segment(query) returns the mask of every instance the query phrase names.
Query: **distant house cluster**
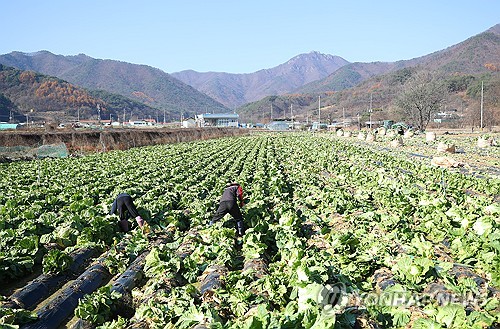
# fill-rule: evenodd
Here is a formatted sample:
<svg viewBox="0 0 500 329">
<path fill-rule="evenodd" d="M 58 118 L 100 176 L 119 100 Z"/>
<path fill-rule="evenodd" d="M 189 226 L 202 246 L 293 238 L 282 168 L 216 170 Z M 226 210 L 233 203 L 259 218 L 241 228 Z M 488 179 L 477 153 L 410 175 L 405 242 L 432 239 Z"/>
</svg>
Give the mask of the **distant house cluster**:
<svg viewBox="0 0 500 329">
<path fill-rule="evenodd" d="M 60 123 L 57 128 L 65 128 L 69 127 L 76 128 L 83 128 L 116 127 L 133 128 L 162 127 L 166 126 L 173 127 L 191 128 L 202 127 L 233 127 L 237 128 L 242 126 L 239 121 L 239 115 L 235 113 L 205 113 L 181 120 L 181 122 L 165 123 L 158 122 L 154 119 L 139 119 L 126 121 L 122 122 L 105 119 L 97 120 L 80 120 Z M 13 129 L 19 128 L 20 124 L 15 124 L 4 122 L 0 122 L 0 130 Z M 31 129 L 35 125 L 30 125 Z"/>
<path fill-rule="evenodd" d="M 433 121 L 436 123 L 450 122 L 456 120 L 460 119 L 460 115 L 459 115 L 457 110 L 455 109 L 450 109 L 452 110 L 443 111 L 439 112 L 434 115 Z"/>
</svg>

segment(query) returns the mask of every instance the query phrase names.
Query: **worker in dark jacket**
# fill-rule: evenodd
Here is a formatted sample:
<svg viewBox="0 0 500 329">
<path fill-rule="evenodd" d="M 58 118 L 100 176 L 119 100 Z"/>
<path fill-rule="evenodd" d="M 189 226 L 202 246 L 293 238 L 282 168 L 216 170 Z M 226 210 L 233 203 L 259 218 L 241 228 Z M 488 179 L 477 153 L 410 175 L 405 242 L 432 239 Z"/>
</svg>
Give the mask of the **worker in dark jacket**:
<svg viewBox="0 0 500 329">
<path fill-rule="evenodd" d="M 397 133 L 400 135 L 404 135 L 404 130 L 402 126 L 398 126 L 397 129 Z"/>
<path fill-rule="evenodd" d="M 220 200 L 218 208 L 212 219 L 208 225 L 211 225 L 223 218 L 228 212 L 236 221 L 236 225 L 237 233 L 240 237 L 244 234 L 245 230 L 243 221 L 243 217 L 239 208 L 244 206 L 243 191 L 242 186 L 235 182 L 232 182 L 227 184 Z"/>
<path fill-rule="evenodd" d="M 125 193 L 120 193 L 116 198 L 111 206 L 110 215 L 115 214 L 118 210 L 119 219 L 120 217 L 119 225 L 120 229 L 124 232 L 129 232 L 129 225 L 128 218 L 130 217 L 135 218 L 137 223 L 142 228 L 144 224 L 144 220 L 142 218 L 139 214 L 133 202 L 132 198 L 129 194 Z"/>
</svg>

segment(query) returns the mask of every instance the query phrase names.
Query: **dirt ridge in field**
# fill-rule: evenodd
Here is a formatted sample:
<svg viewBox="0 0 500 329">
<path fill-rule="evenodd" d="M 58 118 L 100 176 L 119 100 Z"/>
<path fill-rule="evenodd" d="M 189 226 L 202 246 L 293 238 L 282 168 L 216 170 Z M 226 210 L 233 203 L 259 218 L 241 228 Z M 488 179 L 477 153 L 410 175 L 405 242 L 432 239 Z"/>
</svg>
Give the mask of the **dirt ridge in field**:
<svg viewBox="0 0 500 329">
<path fill-rule="evenodd" d="M 247 129 L 229 128 L 214 128 L 159 129 L 119 129 L 87 130 L 73 130 L 49 132 L 43 131 L 24 131 L 0 132 L 0 147 L 8 147 L 25 146 L 34 148 L 44 145 L 64 143 L 70 153 L 85 152 L 97 152 L 113 150 L 125 150 L 134 147 L 182 142 L 187 142 L 195 140 L 202 140 L 230 136 L 237 136 L 244 135 L 248 133 Z"/>
</svg>

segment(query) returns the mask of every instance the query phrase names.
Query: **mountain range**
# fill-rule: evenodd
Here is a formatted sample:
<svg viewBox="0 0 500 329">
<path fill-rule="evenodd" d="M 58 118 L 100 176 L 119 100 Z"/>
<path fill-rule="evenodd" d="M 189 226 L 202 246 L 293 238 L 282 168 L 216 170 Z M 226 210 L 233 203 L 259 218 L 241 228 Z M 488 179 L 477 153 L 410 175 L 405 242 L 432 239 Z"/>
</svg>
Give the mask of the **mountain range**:
<svg viewBox="0 0 500 329">
<path fill-rule="evenodd" d="M 484 32 L 470 38 L 460 43 L 439 51 L 414 59 L 391 62 L 351 63 L 342 67 L 324 79 L 315 81 L 296 89 L 294 92 L 299 93 L 324 92 L 335 90 L 341 90 L 353 87 L 371 77 L 396 71 L 404 68 L 415 67 L 421 67 L 427 70 L 448 74 L 453 74 L 457 73 L 466 74 L 476 74 L 490 71 L 485 65 L 487 63 L 500 64 L 500 24 L 498 24 Z"/>
<path fill-rule="evenodd" d="M 348 63 L 323 79 L 317 80 L 291 91 L 286 94 L 269 96 L 252 103 L 248 103 L 238 108 L 237 112 L 248 121 L 269 121 L 272 111 L 275 117 L 288 117 L 292 115 L 301 120 L 318 119 L 318 105 L 322 106 L 323 118 L 331 122 L 337 120 L 341 121 L 343 117 L 364 117 L 370 107 L 378 109 L 374 119 L 383 119 L 389 116 L 395 118 L 399 116 L 393 102 L 407 79 L 417 71 L 422 70 L 431 72 L 438 77 L 450 92 L 447 102 L 447 107 L 471 115 L 475 108 L 479 108 L 479 102 L 482 82 L 484 85 L 484 100 L 488 108 L 488 115 L 500 119 L 500 23 L 486 31 L 445 49 L 417 58 L 392 62 Z"/>
<path fill-rule="evenodd" d="M 201 73 L 190 70 L 173 73 L 172 76 L 192 86 L 198 90 L 208 95 L 221 103 L 231 108 L 236 108 L 244 104 L 259 100 L 266 96 L 273 95 L 279 95 L 291 92 L 311 82 L 325 78 L 345 65 L 350 63 L 343 58 L 312 51 L 311 53 L 297 55 L 285 63 L 269 69 L 263 69 L 253 73 L 243 74 L 233 74 L 221 72 L 209 72 Z"/>
<path fill-rule="evenodd" d="M 22 70 L 0 64 L 0 121 L 11 120 L 15 122 L 36 121 L 55 122 L 68 120 L 91 119 L 118 119 L 123 120 L 135 118 L 159 117 L 159 110 L 145 104 L 120 95 L 114 94 L 101 90 L 88 90 L 69 83 L 61 79 L 36 72 Z M 164 111 L 161 115 L 161 119 L 168 120 L 176 119 L 173 115 Z"/>
<path fill-rule="evenodd" d="M 198 72 L 190 70 L 169 74 L 153 67 L 110 60 L 95 59 L 85 55 L 68 56 L 56 55 L 46 51 L 31 53 L 14 52 L 0 56 L 0 64 L 53 76 L 88 90 L 92 95 L 108 93 L 108 97 L 113 94 L 146 104 L 152 109 L 168 111 L 172 117 L 182 113 L 186 116 L 204 112 L 227 112 L 233 110 L 252 120 L 260 120 L 266 116 L 272 103 L 283 113 L 292 106 L 296 106 L 296 113 L 311 111 L 320 95 L 324 106 L 343 105 L 351 111 L 357 111 L 366 105 L 366 92 L 375 85 L 395 79 L 406 70 L 429 70 L 447 77 L 462 75 L 480 76 L 486 74 L 497 76 L 500 69 L 500 23 L 491 28 L 458 44 L 422 57 L 394 62 L 351 63 L 341 57 L 313 52 L 298 55 L 281 65 L 252 73 L 238 74 L 219 72 Z M 386 95 L 395 94 L 389 82 L 383 91 Z M 391 98 L 383 96 L 386 103 L 379 106 L 387 106 Z"/>
<path fill-rule="evenodd" d="M 226 107 L 188 85 L 160 70 L 146 65 L 138 65 L 119 61 L 95 59 L 85 55 L 68 56 L 56 55 L 46 51 L 40 51 L 35 53 L 28 53 L 14 52 L 0 56 L 0 64 L 24 70 L 29 70 L 39 72 L 43 74 L 59 78 L 78 86 L 92 90 L 102 90 L 127 97 L 162 110 L 166 109 L 169 113 L 188 114 L 198 113 L 202 109 L 209 111 L 224 112 L 229 111 Z"/>
</svg>

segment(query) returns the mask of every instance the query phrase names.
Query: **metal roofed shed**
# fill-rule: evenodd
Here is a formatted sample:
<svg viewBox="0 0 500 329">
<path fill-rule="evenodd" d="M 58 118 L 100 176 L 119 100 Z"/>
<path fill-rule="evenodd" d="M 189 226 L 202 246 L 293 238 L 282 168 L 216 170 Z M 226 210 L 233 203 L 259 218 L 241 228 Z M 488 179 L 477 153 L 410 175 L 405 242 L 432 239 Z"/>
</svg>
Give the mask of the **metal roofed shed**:
<svg viewBox="0 0 500 329">
<path fill-rule="evenodd" d="M 238 127 L 239 115 L 236 113 L 207 113 L 205 114 L 196 115 L 196 122 L 199 127 Z"/>
<path fill-rule="evenodd" d="M 290 126 L 291 122 L 287 121 L 273 121 L 268 126 L 270 130 L 275 131 L 285 131 L 290 129 Z"/>
<path fill-rule="evenodd" d="M 327 129 L 328 127 L 329 126 L 325 123 L 313 122 L 311 129 L 312 130 L 318 130 Z"/>
<path fill-rule="evenodd" d="M 19 128 L 17 123 L 12 123 L 0 122 L 0 130 L 15 129 Z"/>
</svg>

